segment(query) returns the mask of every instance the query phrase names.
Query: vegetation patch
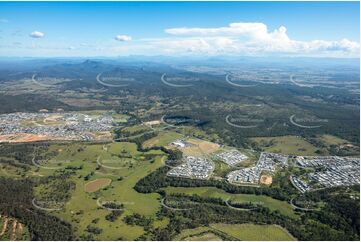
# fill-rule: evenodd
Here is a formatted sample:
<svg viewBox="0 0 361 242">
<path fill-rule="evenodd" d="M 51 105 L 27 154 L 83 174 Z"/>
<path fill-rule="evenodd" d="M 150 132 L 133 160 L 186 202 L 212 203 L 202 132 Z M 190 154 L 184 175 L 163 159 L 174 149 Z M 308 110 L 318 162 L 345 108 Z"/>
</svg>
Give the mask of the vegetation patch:
<svg viewBox="0 0 361 242">
<path fill-rule="evenodd" d="M 273 211 L 278 211 L 284 215 L 296 218 L 297 216 L 294 211 L 292 207 L 288 202 L 284 201 L 280 201 L 267 196 L 262 195 L 244 194 L 234 194 L 228 193 L 220 189 L 215 188 L 211 187 L 196 187 L 192 188 L 176 187 L 169 187 L 164 190 L 168 194 L 177 194 L 194 195 L 198 195 L 205 198 L 220 198 L 224 200 L 224 201 L 228 200 L 234 203 L 246 203 L 250 202 L 256 205 L 260 205 L 268 208 Z"/>
<path fill-rule="evenodd" d="M 223 232 L 239 239 L 239 240 L 254 241 L 286 241 L 295 240 L 293 236 L 288 233 L 285 229 L 279 226 L 275 225 L 267 225 L 245 224 L 229 224 L 219 223 L 217 224 L 211 224 L 210 227 Z"/>
<path fill-rule="evenodd" d="M 288 155 L 317 155 L 317 147 L 316 147 L 303 138 L 299 136 L 280 136 L 278 137 L 265 137 L 251 138 L 251 141 L 255 142 L 254 145 L 262 150 L 267 152 L 280 153 Z"/>
<path fill-rule="evenodd" d="M 199 228 L 191 229 L 187 229 L 183 230 L 180 234 L 175 237 L 174 240 L 183 241 L 220 241 L 225 240 L 214 232 L 213 232 L 211 228 L 207 227 L 197 227 Z"/>
<path fill-rule="evenodd" d="M 170 143 L 174 141 L 183 137 L 181 134 L 174 132 L 169 131 L 165 131 L 158 134 L 158 135 L 148 140 L 143 143 L 143 147 L 148 148 L 150 148 L 156 146 L 166 146 Z"/>
</svg>

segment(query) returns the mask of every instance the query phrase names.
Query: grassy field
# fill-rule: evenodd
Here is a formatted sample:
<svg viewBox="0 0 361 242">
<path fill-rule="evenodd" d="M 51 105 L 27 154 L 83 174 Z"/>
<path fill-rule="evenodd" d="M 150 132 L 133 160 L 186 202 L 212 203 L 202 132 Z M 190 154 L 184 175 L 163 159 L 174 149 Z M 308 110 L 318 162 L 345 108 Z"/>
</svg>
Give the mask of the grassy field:
<svg viewBox="0 0 361 242">
<path fill-rule="evenodd" d="M 223 240 L 220 237 L 215 234 L 211 232 L 205 232 L 207 233 L 203 233 L 195 236 L 188 237 L 183 240 L 187 241 L 218 241 Z"/>
<path fill-rule="evenodd" d="M 123 132 L 129 133 L 131 135 L 139 134 L 151 131 L 153 130 L 149 127 L 144 125 L 133 125 L 135 126 L 131 126 L 123 128 L 122 131 Z"/>
<path fill-rule="evenodd" d="M 252 138 L 251 140 L 257 143 L 259 147 L 263 148 L 265 151 L 269 152 L 280 153 L 290 155 L 318 155 L 314 152 L 318 149 L 313 145 L 308 142 L 301 137 L 295 136 L 282 136 L 278 137 L 264 137 Z"/>
<path fill-rule="evenodd" d="M 298 217 L 295 213 L 291 205 L 284 201 L 280 201 L 267 196 L 260 195 L 244 194 L 231 194 L 219 189 L 211 187 L 198 187 L 194 188 L 172 187 L 167 187 L 165 190 L 167 194 L 181 193 L 185 194 L 190 195 L 196 194 L 203 197 L 207 197 L 220 198 L 225 200 L 229 200 L 233 202 L 243 203 L 244 202 L 252 202 L 266 207 L 272 210 L 277 210 L 281 213 L 287 216 L 295 218 Z"/>
<path fill-rule="evenodd" d="M 324 135 L 317 137 L 322 141 L 329 145 L 336 145 L 349 144 L 350 142 L 344 139 L 331 135 Z"/>
<path fill-rule="evenodd" d="M 288 231 L 281 227 L 276 225 L 267 225 L 245 224 L 224 224 L 220 223 L 218 224 L 211 224 L 207 227 L 205 226 L 192 229 L 185 229 L 179 234 L 173 238 L 173 240 L 184 241 L 217 241 L 224 240 L 226 235 L 229 239 L 251 241 L 285 241 L 296 240 L 293 236 L 288 233 Z"/>
<path fill-rule="evenodd" d="M 124 216 L 136 213 L 154 218 L 157 211 L 160 209 L 159 194 L 143 194 L 136 192 L 133 188 L 137 181 L 163 165 L 163 161 L 164 153 L 160 151 L 138 152 L 134 143 L 122 142 L 118 142 L 105 145 L 101 144 L 97 145 L 84 145 L 80 144 L 66 145 L 52 145 L 47 154 L 58 153 L 52 160 L 69 160 L 68 166 L 82 166 L 82 169 L 76 171 L 76 175 L 71 178 L 77 184 L 70 200 L 61 211 L 54 211 L 53 214 L 64 219 L 72 223 L 77 229 L 74 233 L 78 236 L 84 235 L 88 224 L 102 229 L 102 233 L 94 237 L 99 240 L 116 240 L 121 238 L 127 240 L 134 240 L 144 233 L 143 227 L 137 226 L 130 226 L 121 221 Z M 131 155 L 134 159 L 134 163 L 124 169 L 110 169 L 98 166 L 97 159 L 99 156 L 103 159 L 118 159 L 119 154 Z M 96 205 L 99 198 L 102 202 L 111 201 L 124 204 L 124 214 L 114 222 L 110 222 L 104 217 L 111 212 Z M 109 178 L 113 182 L 107 187 L 92 193 L 88 193 L 84 191 L 85 184 L 92 180 Z M 39 168 L 38 174 L 44 176 L 53 174 L 56 170 Z M 168 220 L 155 221 L 157 226 L 162 227 L 168 225 Z M 147 155 L 155 155 L 154 159 L 150 160 L 145 157 Z M 88 181 L 83 178 L 91 174 Z M 53 163 L 49 162 L 42 165 L 53 165 Z M 95 224 L 92 221 L 99 219 Z"/>
<path fill-rule="evenodd" d="M 0 175 L 2 176 L 14 178 L 19 178 L 27 176 L 25 175 L 27 174 L 25 169 L 21 167 L 18 167 L 14 165 L 10 164 L 0 164 Z M 1 156 L 1 159 L 5 159 L 7 158 L 2 158 Z"/>
<path fill-rule="evenodd" d="M 215 168 L 213 172 L 212 176 L 217 177 L 222 177 L 222 178 L 226 176 L 226 174 L 235 169 L 233 168 L 227 164 L 219 160 L 213 160 L 215 167 Z"/>
<path fill-rule="evenodd" d="M 180 134 L 175 132 L 169 131 L 162 131 L 164 132 L 160 132 L 157 136 L 152 138 L 148 140 L 143 143 L 143 147 L 148 148 L 155 146 L 166 146 L 172 142 L 183 137 L 184 136 Z"/>
<path fill-rule="evenodd" d="M 281 227 L 274 225 L 266 225 L 244 224 L 211 224 L 210 227 L 219 231 L 221 231 L 227 234 L 237 238 L 240 240 L 253 241 L 284 241 L 295 240 L 286 230 Z"/>
<path fill-rule="evenodd" d="M 208 227 L 199 227 L 194 229 L 189 229 L 183 230 L 180 234 L 176 236 L 173 240 L 180 241 L 219 241 L 223 239 L 212 232 L 212 229 Z"/>
</svg>

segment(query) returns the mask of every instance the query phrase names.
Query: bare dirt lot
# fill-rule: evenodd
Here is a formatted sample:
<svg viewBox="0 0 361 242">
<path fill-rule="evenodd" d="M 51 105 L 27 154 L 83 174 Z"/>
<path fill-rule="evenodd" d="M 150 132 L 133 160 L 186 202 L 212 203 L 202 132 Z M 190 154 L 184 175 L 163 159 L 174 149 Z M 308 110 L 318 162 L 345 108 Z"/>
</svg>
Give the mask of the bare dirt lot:
<svg viewBox="0 0 361 242">
<path fill-rule="evenodd" d="M 29 134 L 25 133 L 19 133 L 19 134 L 1 135 L 0 136 L 0 142 L 18 143 L 25 142 L 32 142 L 39 141 L 50 140 L 54 139 L 54 138 L 42 135 Z"/>
<path fill-rule="evenodd" d="M 38 141 L 49 141 L 56 140 L 63 141 L 76 140 L 80 140 L 80 138 L 74 137 L 54 137 L 50 136 L 33 134 L 25 133 L 16 133 L 18 134 L 14 134 L 0 135 L 0 143 L 4 142 L 13 143 L 35 142 Z M 100 141 L 107 141 L 112 140 L 112 133 L 109 131 L 101 131 L 103 132 L 86 133 L 90 136 L 95 140 Z"/>
<path fill-rule="evenodd" d="M 267 185 L 271 185 L 273 180 L 272 177 L 273 176 L 267 175 L 262 175 L 260 179 L 260 183 L 263 184 Z"/>
<path fill-rule="evenodd" d="M 107 186 L 112 182 L 112 180 L 108 178 L 101 178 L 87 183 L 85 186 L 84 190 L 87 192 L 94 192 Z"/>
<path fill-rule="evenodd" d="M 220 145 L 215 143 L 199 139 L 197 139 L 191 138 L 186 141 L 192 145 L 184 148 L 182 148 L 183 153 L 187 155 L 197 156 L 201 156 L 201 155 L 213 153 L 219 149 Z"/>
</svg>

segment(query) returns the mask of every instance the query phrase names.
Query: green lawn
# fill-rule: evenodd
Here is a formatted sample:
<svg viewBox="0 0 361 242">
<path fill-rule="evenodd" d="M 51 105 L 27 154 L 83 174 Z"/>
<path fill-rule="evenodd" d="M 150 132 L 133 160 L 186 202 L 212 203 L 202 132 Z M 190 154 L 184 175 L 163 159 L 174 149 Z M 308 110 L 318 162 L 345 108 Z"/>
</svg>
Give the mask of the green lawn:
<svg viewBox="0 0 361 242">
<path fill-rule="evenodd" d="M 177 187 L 167 187 L 165 190 L 167 194 L 181 193 L 189 195 L 197 194 L 198 195 L 204 197 L 220 198 L 225 200 L 229 200 L 235 202 L 252 202 L 267 207 L 271 210 L 277 210 L 281 213 L 287 216 L 295 218 L 298 217 L 295 213 L 292 207 L 288 202 L 282 201 L 277 200 L 267 196 L 262 195 L 242 194 L 231 194 L 224 191 L 220 189 L 211 187 L 197 187 L 193 188 Z"/>
</svg>

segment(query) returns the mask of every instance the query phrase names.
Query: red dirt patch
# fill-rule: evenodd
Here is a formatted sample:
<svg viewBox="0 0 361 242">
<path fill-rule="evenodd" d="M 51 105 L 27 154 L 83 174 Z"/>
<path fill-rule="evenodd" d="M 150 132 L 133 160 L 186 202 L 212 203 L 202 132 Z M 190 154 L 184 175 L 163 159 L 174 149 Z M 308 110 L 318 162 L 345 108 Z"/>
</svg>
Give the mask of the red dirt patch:
<svg viewBox="0 0 361 242">
<path fill-rule="evenodd" d="M 272 177 L 273 176 L 266 175 L 262 175 L 260 179 L 260 183 L 263 184 L 267 185 L 271 185 L 273 180 Z"/>
<path fill-rule="evenodd" d="M 112 182 L 112 180 L 108 178 L 101 178 L 87 183 L 85 186 L 84 190 L 87 192 L 94 192 L 107 186 Z"/>
</svg>

